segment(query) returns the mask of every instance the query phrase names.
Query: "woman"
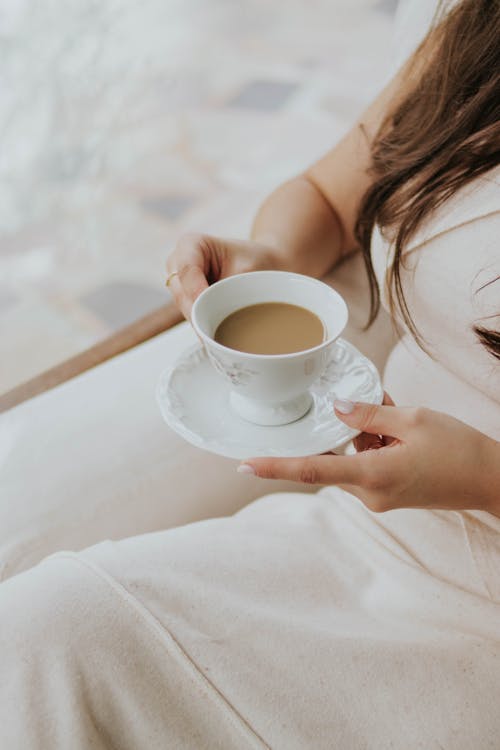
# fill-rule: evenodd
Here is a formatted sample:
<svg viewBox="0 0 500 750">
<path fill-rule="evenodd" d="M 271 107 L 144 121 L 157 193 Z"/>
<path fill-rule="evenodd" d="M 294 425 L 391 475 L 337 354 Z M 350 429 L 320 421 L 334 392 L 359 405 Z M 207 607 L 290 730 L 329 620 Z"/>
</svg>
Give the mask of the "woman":
<svg viewBox="0 0 500 750">
<path fill-rule="evenodd" d="M 292 459 L 247 459 L 239 469 L 244 473 L 332 485 L 314 496 L 297 493 L 265 497 L 234 516 L 113 543 L 106 541 L 79 554 L 61 553 L 0 585 L 0 661 L 2 668 L 0 735 L 6 747 L 95 748 L 418 748 L 477 749 L 497 747 L 500 728 L 497 706 L 500 681 L 500 400 L 498 316 L 500 201 L 500 5 L 490 0 L 463 0 L 433 29 L 412 58 L 338 146 L 303 175 L 278 189 L 259 210 L 249 242 L 187 236 L 168 260 L 168 283 L 186 317 L 195 298 L 211 280 L 257 268 L 286 268 L 320 277 L 344 256 L 361 246 L 372 284 L 374 314 L 379 295 L 404 331 L 389 360 L 384 381 L 398 408 L 389 397 L 381 408 L 338 401 L 337 417 L 362 430 L 355 455 Z"/>
</svg>

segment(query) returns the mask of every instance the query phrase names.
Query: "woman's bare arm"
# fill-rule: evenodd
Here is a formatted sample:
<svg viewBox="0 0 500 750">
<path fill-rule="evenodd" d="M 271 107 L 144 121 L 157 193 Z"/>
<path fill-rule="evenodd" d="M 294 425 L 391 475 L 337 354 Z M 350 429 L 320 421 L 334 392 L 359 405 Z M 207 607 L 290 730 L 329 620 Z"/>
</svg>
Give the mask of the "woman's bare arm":
<svg viewBox="0 0 500 750">
<path fill-rule="evenodd" d="M 302 174 L 278 187 L 265 201 L 258 212 L 252 228 L 251 238 L 274 249 L 276 261 L 281 267 L 314 276 L 321 277 L 345 255 L 357 249 L 354 229 L 359 202 L 370 183 L 370 143 L 386 113 L 389 106 L 405 92 L 409 76 L 405 66 L 392 80 L 367 109 L 353 127 L 337 145 Z"/>
<path fill-rule="evenodd" d="M 200 234 L 183 235 L 166 261 L 169 288 L 180 310 L 189 319 L 193 303 L 208 284 L 237 273 L 268 269 L 279 269 L 293 271 L 320 278 L 344 256 L 356 249 L 354 230 L 358 206 L 362 196 L 369 185 L 370 143 L 393 100 L 404 94 L 409 76 L 406 69 L 402 69 L 340 142 L 322 158 L 303 173 L 277 188 L 261 205 L 254 222 L 250 240 L 236 240 Z"/>
</svg>

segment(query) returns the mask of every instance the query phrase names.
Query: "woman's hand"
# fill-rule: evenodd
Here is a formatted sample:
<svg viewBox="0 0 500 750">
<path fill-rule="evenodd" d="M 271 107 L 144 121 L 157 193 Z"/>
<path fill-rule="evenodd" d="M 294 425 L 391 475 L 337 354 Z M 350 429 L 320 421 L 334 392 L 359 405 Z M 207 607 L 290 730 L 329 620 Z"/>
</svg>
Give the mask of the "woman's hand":
<svg viewBox="0 0 500 750">
<path fill-rule="evenodd" d="M 175 249 L 168 258 L 166 263 L 168 285 L 176 303 L 185 317 L 189 319 L 192 305 L 201 292 L 211 283 L 235 274 L 259 270 L 271 270 L 278 267 L 277 257 L 271 248 L 255 241 L 230 240 L 199 234 L 186 234 L 180 238 Z"/>
<path fill-rule="evenodd" d="M 407 507 L 419 507 L 455 510 L 466 509 L 482 509 L 500 516 L 500 443 L 457 420 L 441 413 L 421 408 L 399 408 L 388 397 L 382 406 L 338 400 L 335 404 L 336 415 L 346 424 L 362 431 L 355 443 L 358 454 L 342 456 L 328 454 L 305 458 L 282 459 L 274 458 L 259 458 L 246 460 L 238 470 L 244 473 L 253 473 L 262 478 L 286 479 L 314 484 L 337 485 L 360 498 L 370 510 L 378 512 Z"/>
</svg>

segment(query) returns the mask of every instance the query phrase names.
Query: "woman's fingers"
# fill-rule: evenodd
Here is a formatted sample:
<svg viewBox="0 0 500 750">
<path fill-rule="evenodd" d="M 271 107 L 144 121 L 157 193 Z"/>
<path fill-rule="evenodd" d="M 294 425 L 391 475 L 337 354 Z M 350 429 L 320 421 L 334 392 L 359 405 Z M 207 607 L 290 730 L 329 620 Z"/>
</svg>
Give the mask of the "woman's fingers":
<svg viewBox="0 0 500 750">
<path fill-rule="evenodd" d="M 208 281 L 202 269 L 198 266 L 189 266 L 184 269 L 180 275 L 180 279 L 183 286 L 184 294 L 191 306 L 197 298 L 208 286 Z"/>
<path fill-rule="evenodd" d="M 261 478 L 274 479 L 283 479 L 310 484 L 345 484 L 358 485 L 364 482 L 364 470 L 362 455 L 338 456 L 330 454 L 317 456 L 294 458 L 260 458 L 248 459 L 237 468 L 240 473 L 255 474 Z"/>
<path fill-rule="evenodd" d="M 366 432 L 362 432 L 352 441 L 357 452 L 359 452 L 381 448 L 391 443 L 394 438 Z M 383 404 L 386 405 L 395 406 L 394 402 L 386 391 L 384 394 Z"/>
<path fill-rule="evenodd" d="M 184 266 L 173 276 L 169 286 L 175 301 L 186 319 L 190 318 L 192 306 L 197 298 L 208 286 L 208 282 L 201 268 L 195 265 Z"/>
<path fill-rule="evenodd" d="M 207 235 L 190 233 L 182 236 L 179 240 L 174 251 L 167 259 L 167 283 L 176 303 L 186 317 L 190 318 L 192 305 L 200 294 L 208 285 L 234 274 L 257 270 L 271 269 L 277 267 L 275 252 L 267 246 L 254 242 L 220 238 Z"/>
<path fill-rule="evenodd" d="M 403 438 L 411 428 L 413 420 L 412 416 L 413 410 L 387 405 L 378 405 L 359 402 L 355 403 L 344 399 L 335 400 L 335 408 L 336 416 L 347 425 L 366 433 Z"/>
<path fill-rule="evenodd" d="M 214 251 L 211 245 L 211 238 L 195 234 L 186 234 L 180 238 L 174 251 L 169 257 L 166 265 L 168 286 L 176 303 L 186 318 L 190 318 L 191 308 L 198 295 L 208 286 L 207 276 L 211 266 L 210 254 Z"/>
</svg>

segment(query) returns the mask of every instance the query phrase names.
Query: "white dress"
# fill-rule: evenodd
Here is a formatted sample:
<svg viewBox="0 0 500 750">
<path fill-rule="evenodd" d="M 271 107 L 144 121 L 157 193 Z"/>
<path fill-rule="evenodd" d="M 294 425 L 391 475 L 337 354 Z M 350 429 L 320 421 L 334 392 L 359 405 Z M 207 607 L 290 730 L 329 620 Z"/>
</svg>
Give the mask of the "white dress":
<svg viewBox="0 0 500 750">
<path fill-rule="evenodd" d="M 106 541 L 82 551 L 57 553 L 19 575 L 7 577 L 17 562 L 3 541 L 4 581 L 0 586 L 0 748 L 8 750 L 173 749 L 245 748 L 375 750 L 492 750 L 500 747 L 500 519 L 486 513 L 402 510 L 375 515 L 349 494 L 331 486 L 314 495 L 287 493 L 264 497 L 230 517 L 210 520 L 117 542 Z M 398 404 L 419 404 L 447 412 L 500 440 L 500 378 L 498 364 L 476 340 L 470 326 L 498 309 L 498 284 L 479 288 L 500 272 L 500 172 L 497 168 L 457 195 L 425 226 L 409 247 L 404 281 L 415 322 L 428 341 L 434 359 L 418 350 L 407 335 L 393 350 L 385 374 L 385 386 Z M 374 262 L 382 282 L 389 251 L 377 234 L 374 239 Z M 57 518 L 48 504 L 42 525 L 57 527 Z M 170 334 L 174 343 L 184 337 L 182 330 Z M 116 471 L 127 471 L 117 456 Z M 16 555 L 23 554 L 23 544 L 17 540 Z"/>
</svg>

